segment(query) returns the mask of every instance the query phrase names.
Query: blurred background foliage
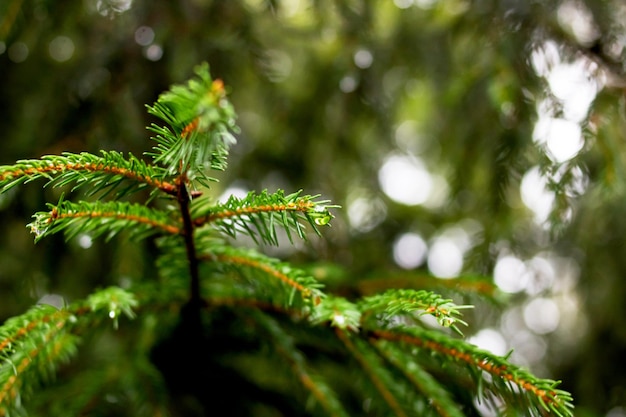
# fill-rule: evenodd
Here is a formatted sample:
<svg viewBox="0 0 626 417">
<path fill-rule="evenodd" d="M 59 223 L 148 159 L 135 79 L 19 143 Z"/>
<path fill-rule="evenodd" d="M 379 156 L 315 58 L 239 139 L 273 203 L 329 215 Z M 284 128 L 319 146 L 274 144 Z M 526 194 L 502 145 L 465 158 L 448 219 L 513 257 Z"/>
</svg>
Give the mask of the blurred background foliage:
<svg viewBox="0 0 626 417">
<path fill-rule="evenodd" d="M 507 304 L 504 308 L 478 307 L 465 334 L 477 344 L 502 355 L 513 349 L 512 359 L 541 376 L 560 379 L 576 400 L 577 415 L 626 417 L 626 325 L 626 245 L 626 208 L 624 62 L 626 51 L 626 0 L 562 0 L 227 0 L 87 0 L 71 2 L 44 0 L 1 0 L 0 5 L 0 165 L 51 153 L 114 150 L 140 155 L 151 146 L 146 126 L 152 122 L 144 108 L 171 84 L 187 80 L 196 64 L 209 62 L 213 76 L 225 80 L 242 127 L 228 167 L 212 190 L 214 198 L 268 188 L 319 194 L 343 206 L 325 237 L 296 247 L 267 248 L 267 253 L 302 264 L 315 263 L 318 276 L 338 291 L 364 293 L 404 278 L 403 271 L 423 274 L 423 281 L 454 286 L 468 276 L 494 280 Z M 97 287 L 153 277 L 153 248 L 119 239 L 108 244 L 82 236 L 64 245 L 61 236 L 34 245 L 25 225 L 33 212 L 58 199 L 60 191 L 29 185 L 0 197 L 0 320 L 22 312 L 38 300 L 75 300 Z"/>
</svg>

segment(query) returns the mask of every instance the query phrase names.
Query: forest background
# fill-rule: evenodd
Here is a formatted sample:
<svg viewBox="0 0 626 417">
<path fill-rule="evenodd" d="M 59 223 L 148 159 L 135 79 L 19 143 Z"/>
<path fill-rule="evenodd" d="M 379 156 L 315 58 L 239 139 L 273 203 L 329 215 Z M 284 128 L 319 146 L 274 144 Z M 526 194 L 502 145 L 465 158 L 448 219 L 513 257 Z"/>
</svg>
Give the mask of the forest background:
<svg viewBox="0 0 626 417">
<path fill-rule="evenodd" d="M 140 155 L 147 147 L 151 119 L 144 108 L 171 84 L 187 80 L 196 64 L 209 62 L 213 76 L 225 80 L 241 129 L 227 169 L 213 189 L 215 199 L 252 190 L 301 189 L 343 206 L 324 238 L 291 247 L 267 248 L 269 254 L 300 264 L 315 262 L 325 270 L 327 286 L 363 293 L 375 289 L 375 270 L 400 281 L 406 269 L 451 283 L 472 275 L 493 278 L 507 307 L 480 304 L 465 332 L 473 343 L 502 355 L 513 349 L 511 360 L 544 377 L 563 380 L 562 388 L 574 394 L 577 415 L 626 417 L 625 313 L 626 149 L 624 142 L 625 113 L 626 1 L 407 0 L 290 0 L 176 1 L 89 0 L 59 3 L 47 0 L 5 0 L 0 3 L 0 164 L 62 152 L 114 150 Z M 56 302 L 84 297 L 92 289 L 153 273 L 151 245 L 118 242 L 114 246 L 82 236 L 64 245 L 62 235 L 34 244 L 24 224 L 50 200 L 36 185 L 0 196 L 0 322 L 39 301 Z"/>
</svg>

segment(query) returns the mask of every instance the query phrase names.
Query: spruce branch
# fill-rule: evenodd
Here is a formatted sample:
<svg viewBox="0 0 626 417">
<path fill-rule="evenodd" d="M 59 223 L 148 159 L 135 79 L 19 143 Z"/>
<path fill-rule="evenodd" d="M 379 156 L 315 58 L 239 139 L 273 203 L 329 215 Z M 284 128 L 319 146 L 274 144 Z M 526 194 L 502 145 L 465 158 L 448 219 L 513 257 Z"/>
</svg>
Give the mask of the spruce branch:
<svg viewBox="0 0 626 417">
<path fill-rule="evenodd" d="M 195 226 L 209 225 L 224 234 L 233 238 L 240 234 L 248 235 L 256 242 L 260 241 L 267 244 L 279 245 L 276 229 L 277 226 L 283 227 L 289 240 L 293 242 L 292 231 L 301 239 L 306 239 L 306 230 L 302 222 L 309 224 L 317 235 L 321 235 L 318 226 L 328 225 L 333 216 L 328 209 L 339 206 L 328 204 L 329 200 L 315 201 L 318 196 L 302 195 L 302 190 L 285 196 L 283 189 L 270 194 L 265 190 L 259 194 L 250 191 L 244 199 L 232 196 L 224 203 L 211 206 L 199 203 L 193 214 Z"/>
<path fill-rule="evenodd" d="M 42 383 L 46 381 L 59 365 L 68 361 L 70 357 L 75 355 L 76 348 L 76 337 L 62 332 L 50 332 L 43 338 L 39 344 L 34 343 L 24 346 L 30 350 L 17 352 L 4 361 L 11 364 L 10 366 L 4 365 L 0 368 L 0 416 L 11 415 L 11 411 L 21 408 L 21 400 L 31 394 L 36 382 L 29 382 L 26 378 L 38 379 Z"/>
<path fill-rule="evenodd" d="M 215 274 L 214 279 L 202 281 L 203 294 L 201 306 L 208 311 L 220 307 L 225 307 L 240 310 L 240 309 L 260 311 L 270 313 L 276 313 L 294 319 L 299 319 L 303 317 L 303 311 L 293 306 L 285 306 L 274 303 L 270 297 L 264 297 L 260 294 L 251 292 L 248 287 L 240 285 L 233 285 L 231 274 Z M 188 302 L 188 286 L 183 284 L 180 280 L 170 280 L 157 287 L 148 284 L 134 285 L 133 290 L 140 307 L 134 310 L 139 315 L 148 313 L 156 313 L 166 311 L 178 311 L 184 303 Z"/>
<path fill-rule="evenodd" d="M 451 397 L 450 393 L 426 370 L 411 358 L 407 358 L 407 354 L 393 344 L 389 343 L 373 343 L 372 345 L 384 359 L 394 367 L 401 371 L 404 378 L 411 383 L 411 385 L 427 399 L 439 417 L 463 417 L 464 415 L 458 406 Z"/>
<path fill-rule="evenodd" d="M 310 317 L 311 324 L 323 324 L 328 323 L 332 326 L 342 330 L 348 330 L 353 332 L 357 332 L 361 325 L 362 313 L 356 304 L 342 297 L 328 295 L 318 304 Z"/>
<path fill-rule="evenodd" d="M 366 351 L 366 347 L 361 345 L 359 339 L 353 339 L 352 335 L 339 327 L 336 327 L 335 332 L 338 338 L 344 345 L 358 363 L 393 414 L 398 417 L 409 417 L 401 404 L 397 393 L 392 392 L 391 387 L 395 386 L 391 377 L 382 366 L 378 364 L 375 357 L 371 353 Z"/>
<path fill-rule="evenodd" d="M 403 327 L 390 330 L 368 329 L 373 342 L 380 340 L 399 342 L 407 346 L 420 348 L 440 357 L 444 360 L 453 360 L 467 368 L 477 387 L 485 389 L 486 385 L 482 379 L 482 374 L 474 371 L 478 369 L 491 375 L 493 386 L 491 390 L 495 395 L 508 398 L 512 401 L 522 401 L 533 415 L 543 415 L 544 411 L 553 413 L 561 417 L 571 417 L 573 408 L 571 395 L 564 391 L 557 389 L 558 381 L 537 378 L 524 369 L 509 363 L 506 359 L 492 354 L 462 341 L 452 339 L 440 333 L 426 330 L 416 327 Z"/>
<path fill-rule="evenodd" d="M 24 315 L 10 318 L 0 329 L 0 416 L 10 415 L 12 410 L 20 407 L 21 399 L 30 394 L 35 386 L 49 380 L 58 365 L 65 362 L 75 354 L 77 346 L 77 338 L 67 333 L 64 328 L 74 317 L 66 311 L 57 311 L 54 307 L 40 305 L 32 308 Z"/>
<path fill-rule="evenodd" d="M 22 399 L 30 395 L 35 387 L 50 380 L 58 366 L 66 362 L 76 354 L 80 339 L 79 334 L 85 329 L 92 329 L 99 323 L 105 322 L 103 316 L 113 321 L 115 328 L 120 315 L 133 316 L 133 309 L 137 304 L 133 294 L 116 287 L 112 287 L 94 293 L 85 300 L 73 304 L 59 310 L 49 305 L 36 305 L 24 314 L 8 319 L 0 328 L 0 416 L 10 415 L 14 411 L 20 408 Z"/>
<path fill-rule="evenodd" d="M 362 280 L 356 284 L 356 288 L 360 294 L 366 295 L 375 294 L 391 289 L 396 289 L 400 288 L 420 290 L 429 289 L 427 290 L 453 292 L 465 296 L 472 295 L 491 302 L 497 302 L 499 297 L 498 288 L 490 277 L 474 275 L 462 275 L 453 280 L 443 280 L 419 271 L 403 271 L 401 272 L 391 272 L 381 276 L 377 274 Z"/>
<path fill-rule="evenodd" d="M 148 165 L 143 161 L 130 154 L 126 157 L 120 153 L 112 151 L 101 151 L 101 156 L 86 153 L 74 154 L 66 152 L 59 156 L 55 155 L 46 155 L 39 159 L 20 160 L 16 164 L 0 166 L 0 194 L 18 185 L 39 179 L 47 180 L 46 185 L 52 185 L 57 187 L 73 184 L 75 189 L 86 185 L 86 195 L 93 195 L 101 191 L 109 192 L 115 189 L 119 189 L 113 197 L 117 198 L 147 187 L 160 190 L 168 194 L 176 194 L 177 187 L 174 183 L 166 181 L 168 177 L 165 170 L 157 166 Z M 122 183 L 127 186 L 122 188 Z"/>
<path fill-rule="evenodd" d="M 310 392 L 312 396 L 324 411 L 328 415 L 332 417 L 347 417 L 348 414 L 342 405 L 334 390 L 330 387 L 324 379 L 310 370 L 307 364 L 306 359 L 302 353 L 297 347 L 294 338 L 284 330 L 280 326 L 276 321 L 267 315 L 257 311 L 251 314 L 257 324 L 259 324 L 270 337 L 277 353 L 282 358 L 281 362 L 286 363 L 298 379 L 303 387 Z"/>
<path fill-rule="evenodd" d="M 52 417 L 103 415 L 122 415 L 142 417 L 171 417 L 168 407 L 168 397 L 163 378 L 145 356 L 140 354 L 133 354 L 128 357 L 120 355 L 97 361 L 97 366 L 82 369 L 69 380 L 46 388 L 46 395 L 31 397 L 29 405 L 29 415 L 35 416 Z"/>
<path fill-rule="evenodd" d="M 311 307 L 319 304 L 324 296 L 320 289 L 322 285 L 310 275 L 303 271 L 288 264 L 266 256 L 252 250 L 228 247 L 216 247 L 212 253 L 201 256 L 200 260 L 207 262 L 209 266 L 233 271 L 255 285 L 253 288 L 261 294 L 266 293 L 272 296 L 274 304 L 286 306 L 300 305 L 304 307 Z"/>
<path fill-rule="evenodd" d="M 202 184 L 208 186 L 213 179 L 206 174 L 209 169 L 224 170 L 229 149 L 236 141 L 231 132 L 236 130 L 234 109 L 227 99 L 222 80 L 212 80 L 206 63 L 194 69 L 197 77 L 192 79 L 185 85 L 176 85 L 171 87 L 170 91 L 161 94 L 154 106 L 147 106 L 148 112 L 166 122 L 170 127 L 159 126 L 154 123 L 149 129 L 156 134 L 154 152 L 146 153 L 158 164 L 163 165 L 169 174 L 174 175 L 184 172 L 190 181 L 198 180 Z"/>
<path fill-rule="evenodd" d="M 390 321 L 395 317 L 401 315 L 410 315 L 417 311 L 421 311 L 420 316 L 425 315 L 431 315 L 436 318 L 439 324 L 444 327 L 449 327 L 453 329 L 458 333 L 462 335 L 456 324 L 468 325 L 467 323 L 460 319 L 460 309 L 474 308 L 470 305 L 455 305 L 451 299 L 444 299 L 439 295 L 429 291 L 424 290 L 398 289 L 392 289 L 380 294 L 362 298 L 359 304 L 360 309 L 364 312 L 364 316 L 373 315 L 376 320 Z"/>
<path fill-rule="evenodd" d="M 61 328 L 70 323 L 75 326 L 80 318 L 87 317 L 93 321 L 95 317 L 102 313 L 107 317 L 115 322 L 122 314 L 132 319 L 134 316 L 133 309 L 139 305 L 134 294 L 118 287 L 110 287 L 94 292 L 85 300 L 74 303 L 59 310 L 52 306 L 44 304 L 35 305 L 24 314 L 10 318 L 0 327 L 0 356 L 4 355 L 7 350 L 15 349 L 21 340 L 28 337 L 37 338 L 38 331 L 49 329 L 54 327 Z"/>
<path fill-rule="evenodd" d="M 81 233 L 85 233 L 95 237 L 105 234 L 108 239 L 123 231 L 128 231 L 130 236 L 137 239 L 160 233 L 179 235 L 182 228 L 165 212 L 149 208 L 143 205 L 117 201 L 105 202 L 83 202 L 74 203 L 63 199 L 56 205 L 47 204 L 51 211 L 37 213 L 33 215 L 35 220 L 27 225 L 35 236 L 35 242 L 49 235 L 64 231 L 68 240 Z"/>
<path fill-rule="evenodd" d="M 113 321 L 114 328 L 118 328 L 120 316 L 125 316 L 132 320 L 135 316 L 134 309 L 138 307 L 138 302 L 136 297 L 133 293 L 118 287 L 108 287 L 92 294 L 86 299 L 84 303 L 78 303 L 70 308 L 79 312 L 87 308 L 92 316 L 104 313 L 109 319 Z"/>
<path fill-rule="evenodd" d="M 0 327 L 0 351 L 4 357 L 5 349 L 13 349 L 16 344 L 23 338 L 28 337 L 35 330 L 52 327 L 56 321 L 62 321 L 68 313 L 57 310 L 53 306 L 43 305 L 36 305 L 27 312 L 21 315 L 10 318 Z"/>
<path fill-rule="evenodd" d="M 185 245 L 181 244 L 181 240 L 180 236 L 168 235 L 162 235 L 155 238 L 155 243 L 158 250 L 158 255 L 155 261 L 155 265 L 159 274 L 159 285 L 163 285 L 173 283 L 180 285 L 184 282 L 188 291 L 189 267 Z"/>
</svg>

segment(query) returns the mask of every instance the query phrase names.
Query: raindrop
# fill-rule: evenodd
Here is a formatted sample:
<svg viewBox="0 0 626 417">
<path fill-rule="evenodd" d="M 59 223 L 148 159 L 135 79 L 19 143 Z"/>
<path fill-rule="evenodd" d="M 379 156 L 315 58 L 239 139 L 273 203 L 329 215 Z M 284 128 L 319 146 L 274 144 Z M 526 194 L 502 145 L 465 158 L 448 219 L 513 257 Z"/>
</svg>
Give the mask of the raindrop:
<svg viewBox="0 0 626 417">
<path fill-rule="evenodd" d="M 333 216 L 331 215 L 325 207 L 321 206 L 316 206 L 314 210 L 314 214 L 313 216 L 315 224 L 322 226 L 327 225 L 331 220 Z"/>
<path fill-rule="evenodd" d="M 48 228 L 46 227 L 43 228 L 39 226 L 39 225 L 34 223 L 29 225 L 30 229 L 30 232 L 34 234 L 36 239 L 37 239 L 44 235 L 46 232 Z"/>
<path fill-rule="evenodd" d="M 344 316 L 340 314 L 335 314 L 333 317 L 333 323 L 339 327 L 342 328 L 345 326 L 346 322 L 345 316 Z"/>
<path fill-rule="evenodd" d="M 328 224 L 331 218 L 330 216 L 325 216 L 323 217 L 319 217 L 315 219 L 315 223 L 318 225 L 324 225 Z"/>
</svg>

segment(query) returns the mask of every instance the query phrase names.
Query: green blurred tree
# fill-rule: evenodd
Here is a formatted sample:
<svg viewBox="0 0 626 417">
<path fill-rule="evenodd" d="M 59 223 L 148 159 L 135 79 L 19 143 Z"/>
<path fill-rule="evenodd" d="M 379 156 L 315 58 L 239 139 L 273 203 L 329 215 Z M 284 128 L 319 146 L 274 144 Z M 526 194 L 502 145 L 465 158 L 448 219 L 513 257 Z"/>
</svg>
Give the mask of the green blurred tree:
<svg viewBox="0 0 626 417">
<path fill-rule="evenodd" d="M 341 294 L 360 295 L 408 281 L 400 269 L 422 272 L 429 285 L 455 285 L 457 275 L 491 276 L 510 300 L 505 310 L 482 306 L 469 319 L 476 343 L 487 339 L 496 350 L 514 349 L 511 359 L 546 377 L 558 377 L 575 397 L 579 416 L 624 412 L 626 383 L 620 363 L 626 344 L 622 323 L 626 286 L 622 281 L 622 207 L 624 194 L 623 107 L 623 1 L 409 1 L 191 1 L 172 2 L 92 1 L 60 5 L 50 1 L 7 0 L 0 4 L 0 72 L 2 79 L 0 164 L 67 151 L 115 150 L 140 154 L 145 148 L 145 127 L 153 121 L 140 110 L 171 84 L 187 78 L 193 65 L 208 60 L 214 75 L 234 87 L 231 98 L 240 115 L 239 144 L 231 153 L 230 168 L 214 188 L 215 196 L 263 188 L 304 189 L 343 205 L 327 237 L 289 251 L 269 249 L 267 253 L 302 264 L 323 259 L 345 266 L 345 270 L 324 269 L 326 285 Z M 65 247 L 53 238 L 34 247 L 23 226 L 24 213 L 36 212 L 57 195 L 31 187 L 1 196 L 3 245 L 0 255 L 1 318 L 15 315 L 46 295 L 56 294 L 69 301 L 85 297 L 93 288 L 153 275 L 153 246 L 120 242 L 115 246 L 78 238 Z M 380 280 L 396 270 L 395 280 Z M 432 275 L 453 279 L 427 279 Z"/>
</svg>

